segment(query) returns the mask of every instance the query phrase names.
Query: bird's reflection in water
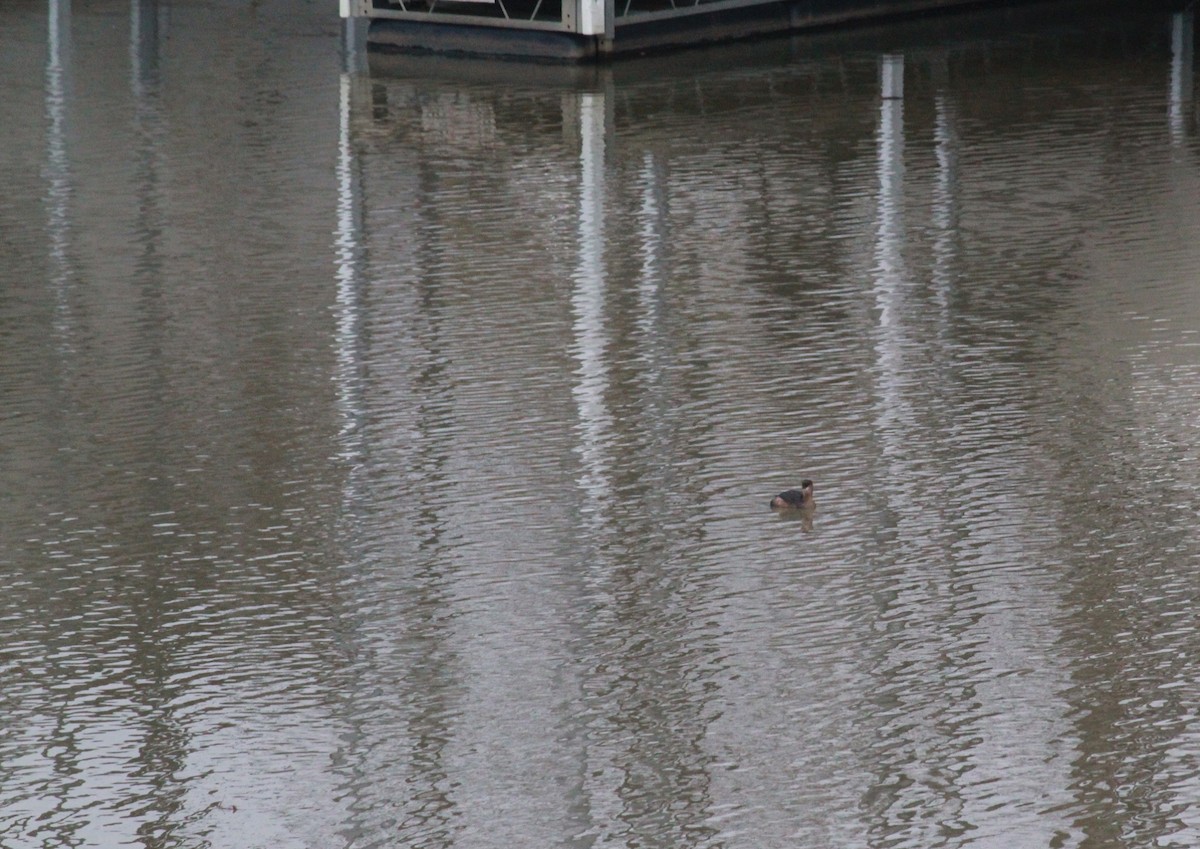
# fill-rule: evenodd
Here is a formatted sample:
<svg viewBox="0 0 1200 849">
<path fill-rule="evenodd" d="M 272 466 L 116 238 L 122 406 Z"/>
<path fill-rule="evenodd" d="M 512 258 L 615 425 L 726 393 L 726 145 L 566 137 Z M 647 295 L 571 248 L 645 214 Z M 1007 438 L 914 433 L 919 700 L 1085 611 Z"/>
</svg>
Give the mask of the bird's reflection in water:
<svg viewBox="0 0 1200 849">
<path fill-rule="evenodd" d="M 777 510 L 775 511 L 780 521 L 789 522 L 796 522 L 800 524 L 801 529 L 805 532 L 811 532 L 814 527 L 813 516 L 816 510 L 808 509 L 795 509 L 791 510 Z"/>
</svg>

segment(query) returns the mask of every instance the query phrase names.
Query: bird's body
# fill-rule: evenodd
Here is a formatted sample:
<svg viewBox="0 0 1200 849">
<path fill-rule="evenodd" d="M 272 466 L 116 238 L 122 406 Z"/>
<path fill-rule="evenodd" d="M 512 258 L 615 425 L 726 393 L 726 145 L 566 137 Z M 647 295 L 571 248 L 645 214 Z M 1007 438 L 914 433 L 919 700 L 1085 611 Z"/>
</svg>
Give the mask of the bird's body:
<svg viewBox="0 0 1200 849">
<path fill-rule="evenodd" d="M 800 489 L 790 489 L 782 492 L 772 498 L 770 505 L 772 509 L 812 509 L 815 505 L 813 494 L 813 482 L 807 479 L 802 481 Z"/>
</svg>

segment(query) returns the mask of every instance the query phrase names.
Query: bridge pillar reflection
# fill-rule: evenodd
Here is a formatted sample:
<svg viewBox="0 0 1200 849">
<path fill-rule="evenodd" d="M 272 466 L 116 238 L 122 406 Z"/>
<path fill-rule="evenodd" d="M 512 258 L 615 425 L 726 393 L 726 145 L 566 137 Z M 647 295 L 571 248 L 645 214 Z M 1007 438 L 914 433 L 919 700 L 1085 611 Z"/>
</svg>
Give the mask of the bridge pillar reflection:
<svg viewBox="0 0 1200 849">
<path fill-rule="evenodd" d="M 571 303 L 573 319 L 573 355 L 577 362 L 573 392 L 579 418 L 578 450 L 582 467 L 579 484 L 590 504 L 603 504 L 611 492 L 610 467 L 607 454 L 612 418 L 608 406 L 609 366 L 607 361 L 609 341 L 605 312 L 606 288 L 604 205 L 604 184 L 607 141 L 611 126 L 611 102 L 605 90 L 568 95 L 566 108 L 575 112 L 578 123 L 580 145 L 577 232 L 577 259 Z"/>
<path fill-rule="evenodd" d="M 1188 120 L 1193 110 L 1194 76 L 1194 11 L 1190 9 L 1172 15 L 1172 30 L 1171 39 L 1172 55 L 1169 100 L 1169 122 L 1172 139 L 1178 143 L 1186 134 Z"/>
</svg>

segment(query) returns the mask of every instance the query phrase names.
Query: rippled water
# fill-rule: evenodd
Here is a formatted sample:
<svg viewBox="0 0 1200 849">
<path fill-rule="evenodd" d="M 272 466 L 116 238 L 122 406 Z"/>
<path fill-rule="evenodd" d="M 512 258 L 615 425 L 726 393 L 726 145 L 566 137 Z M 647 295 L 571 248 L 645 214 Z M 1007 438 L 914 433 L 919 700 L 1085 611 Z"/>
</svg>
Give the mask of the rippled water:
<svg viewBox="0 0 1200 849">
<path fill-rule="evenodd" d="M 1200 844 L 1200 640 L 1193 612 L 1200 586 L 1200 169 L 1190 16 L 1166 8 L 1108 16 L 1085 4 L 1052 4 L 639 59 L 598 71 L 379 56 L 350 73 L 330 3 L 14 2 L 0 7 L 0 400 L 0 846 L 289 847 L 1188 847 Z M 805 477 L 816 480 L 818 508 L 811 520 L 769 512 L 769 497 Z"/>
</svg>

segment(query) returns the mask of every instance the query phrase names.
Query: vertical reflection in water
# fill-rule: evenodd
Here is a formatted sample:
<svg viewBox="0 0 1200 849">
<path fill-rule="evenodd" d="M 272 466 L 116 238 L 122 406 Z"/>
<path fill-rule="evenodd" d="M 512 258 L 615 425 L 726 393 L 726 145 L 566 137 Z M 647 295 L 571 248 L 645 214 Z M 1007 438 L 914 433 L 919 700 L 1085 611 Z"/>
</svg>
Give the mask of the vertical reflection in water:
<svg viewBox="0 0 1200 849">
<path fill-rule="evenodd" d="M 585 707 L 578 730 L 581 772 L 571 797 L 572 823 L 577 830 L 571 845 L 703 846 L 712 837 L 707 705 L 712 691 L 706 687 L 712 648 L 698 632 L 705 591 L 688 564 L 664 559 L 670 533 L 650 502 L 663 496 L 657 480 L 669 451 L 670 425 L 643 436 L 641 425 L 661 415 L 649 408 L 666 405 L 661 350 L 665 205 L 658 166 L 653 156 L 646 156 L 637 181 L 640 203 L 630 218 L 638 225 L 629 241 L 639 243 L 640 269 L 636 282 L 635 352 L 631 373 L 611 368 L 606 295 L 602 182 L 608 120 L 603 95 L 584 95 L 579 102 L 582 141 L 578 261 L 573 306 L 577 384 L 573 388 L 580 421 L 577 438 L 582 470 L 578 487 L 590 504 L 584 509 L 584 538 L 577 547 L 587 576 L 580 643 L 587 670 L 581 682 Z"/>
<path fill-rule="evenodd" d="M 668 193 L 663 169 L 655 155 L 647 152 L 637 182 L 641 202 L 636 214 L 641 262 L 637 278 L 636 359 L 638 366 L 634 385 L 620 395 L 637 424 L 623 461 L 639 484 L 621 499 L 623 505 L 637 505 L 630 514 L 622 511 L 621 535 L 640 541 L 631 550 L 620 540 L 624 553 L 616 564 L 615 628 L 598 636 L 612 643 L 617 677 L 612 678 L 612 697 L 620 715 L 615 725 L 618 775 L 620 840 L 624 845 L 705 847 L 717 834 L 710 821 L 714 807 L 711 752 L 713 716 L 708 704 L 715 698 L 709 677 L 721 665 L 704 620 L 713 587 L 697 573 L 685 540 L 693 534 L 703 534 L 702 523 L 690 527 L 665 521 L 660 505 L 686 499 L 688 510 L 696 506 L 695 492 L 675 479 L 687 454 L 678 439 L 687 429 L 670 411 L 672 387 L 665 374 L 670 357 L 664 337 L 665 290 L 670 277 L 663 264 L 668 245 Z"/>
<path fill-rule="evenodd" d="M 164 336 L 171 322 L 164 300 L 164 266 L 161 245 L 165 228 L 161 185 L 163 122 L 160 81 L 160 36 L 158 0 L 131 0 L 129 45 L 130 65 L 130 90 L 134 108 L 136 223 L 136 237 L 141 243 L 133 274 L 141 307 L 137 332 L 148 337 L 145 349 L 156 354 L 149 366 L 163 395 L 169 381 L 164 372 Z M 191 738 L 187 721 L 179 718 L 187 699 L 180 697 L 174 648 L 160 639 L 169 616 L 167 594 L 151 591 L 130 594 L 130 605 L 137 624 L 132 631 L 136 649 L 133 654 L 134 678 L 138 681 L 137 694 L 145 719 L 138 756 L 140 773 L 151 787 L 143 811 L 142 835 L 160 835 L 171 827 L 186 803 L 187 787 L 186 775 Z M 154 586 L 163 586 L 170 579 L 168 561 L 158 560 L 148 567 Z"/>
<path fill-rule="evenodd" d="M 877 783 L 864 798 L 876 834 L 906 846 L 952 845 L 968 832 L 982 840 L 1003 833 L 1040 841 L 1057 826 L 1059 836 L 1068 832 L 1069 823 L 1034 807 L 1061 802 L 1054 789 L 1065 786 L 1062 727 L 1048 694 L 1062 686 L 1058 668 L 1045 657 L 1043 625 L 1053 617 L 1053 596 L 1038 592 L 1036 571 L 1015 585 L 1009 571 L 1037 554 L 1026 538 L 1034 520 L 1009 503 L 996 510 L 987 494 L 997 481 L 1015 480 L 1032 461 L 1019 437 L 1023 414 L 1012 391 L 1022 383 L 1021 364 L 994 361 L 990 326 L 978 334 L 964 326 L 953 302 L 958 145 L 951 103 L 943 94 L 935 101 L 932 301 L 938 305 L 936 330 L 926 318 L 918 271 L 905 267 L 904 147 L 899 58 L 885 57 L 880 73 L 883 90 L 878 139 L 878 209 L 875 292 L 878 315 L 876 358 L 878 405 L 875 425 L 896 533 L 877 590 L 881 636 L 875 697 Z M 1018 809 L 998 818 L 991 813 L 997 799 L 1021 799 Z M 994 675 L 1018 673 L 997 685 Z M 1023 716 L 1019 729 L 1006 718 Z"/>
<path fill-rule="evenodd" d="M 955 188 L 958 181 L 957 134 L 955 128 L 955 120 L 947 93 L 938 92 L 935 98 L 935 124 L 934 133 L 937 173 L 933 196 L 933 226 L 934 230 L 932 278 L 935 298 L 939 311 L 939 333 L 944 343 L 949 329 L 949 310 L 954 279 L 953 269 L 957 259 L 956 240 L 958 229 L 958 211 Z"/>
<path fill-rule="evenodd" d="M 904 118 L 903 86 L 904 56 L 884 54 L 880 61 L 880 107 L 877 137 L 877 220 L 875 238 L 874 295 L 877 314 L 875 349 L 876 406 L 874 428 L 882 457 L 886 508 L 899 533 L 894 541 L 908 542 L 905 520 L 915 519 L 914 470 L 909 467 L 903 451 L 905 440 L 915 439 L 913 413 L 904 388 L 911 366 L 905 362 L 906 340 L 903 311 L 906 291 L 902 251 L 903 238 Z M 880 839 L 892 838 L 903 818 L 910 817 L 914 793 L 908 788 L 916 782 L 912 761 L 921 754 L 927 729 L 913 726 L 912 714 L 919 710 L 920 693 L 907 692 L 906 685 L 917 681 L 905 672 L 914 662 L 908 638 L 897 631 L 922 626 L 905 607 L 912 606 L 895 589 L 910 582 L 890 567 L 879 575 L 878 619 L 889 626 L 873 670 L 879 681 L 877 735 L 871 755 L 877 778 L 863 800 L 872 832 Z M 916 833 L 928 825 L 920 821 L 906 827 Z M 885 555 L 882 562 L 891 567 L 891 561 Z M 909 557 L 900 566 L 915 562 Z"/>
<path fill-rule="evenodd" d="M 584 503 L 582 514 L 590 519 L 592 546 L 582 545 L 583 555 L 593 562 L 584 563 L 584 571 L 597 573 L 588 582 L 592 605 L 598 615 L 584 627 L 585 634 L 600 621 L 608 621 L 615 602 L 605 576 L 597 572 L 602 518 L 599 512 L 611 493 L 603 451 L 611 419 L 604 398 L 608 378 L 603 360 L 606 343 L 603 321 L 603 187 L 607 108 L 606 93 L 586 92 L 565 98 L 564 109 L 577 109 L 580 132 L 580 182 L 577 236 L 578 250 L 572 305 L 574 342 L 573 352 L 578 364 L 572 391 L 579 420 L 576 448 L 582 467 L 578 483 Z M 589 828 L 616 821 L 619 815 L 619 802 L 612 790 L 620 781 L 612 773 L 619 760 L 615 753 L 608 753 L 602 729 L 582 728 L 581 771 L 576 801 L 572 806 L 575 820 L 585 827 L 580 846 L 594 840 Z M 583 643 L 593 645 L 593 636 L 590 632 Z"/>
<path fill-rule="evenodd" d="M 361 791 L 377 801 L 369 807 L 377 817 L 394 811 L 399 823 L 398 837 L 405 844 L 441 847 L 453 844 L 462 814 L 452 778 L 454 747 L 460 740 L 459 710 L 463 710 L 462 694 L 471 688 L 462 669 L 472 651 L 461 649 L 457 639 L 478 637 L 459 630 L 466 579 L 455 549 L 455 518 L 443 510 L 453 499 L 458 397 L 447 349 L 454 330 L 446 324 L 448 281 L 441 273 L 455 247 L 443 239 L 447 206 L 436 199 L 451 180 L 425 152 L 416 170 L 410 274 L 404 283 L 404 305 L 390 303 L 387 317 L 402 352 L 388 370 L 388 380 L 404 384 L 409 397 L 395 399 L 401 420 L 380 423 L 395 433 L 388 436 L 408 480 L 398 494 L 414 503 L 406 519 L 406 539 L 393 542 L 379 578 L 399 581 L 394 606 L 379 618 L 392 627 L 373 631 L 376 656 L 390 677 L 388 692 L 402 694 L 400 705 L 372 706 L 372 757 L 391 755 L 404 767 L 401 800 L 387 800 L 387 788 L 373 787 L 372 776 L 395 768 L 380 762 L 362 773 Z M 393 734 L 400 744 L 400 750 L 385 742 Z M 364 590 L 376 594 L 378 586 Z"/>
<path fill-rule="evenodd" d="M 348 569 L 357 573 L 364 554 L 355 540 L 358 535 L 355 519 L 365 501 L 362 460 L 365 401 L 363 396 L 362 241 L 364 233 L 361 165 L 355 153 L 352 136 L 355 96 L 366 84 L 366 78 L 355 72 L 356 44 L 346 32 L 339 83 L 339 115 L 337 155 L 335 173 L 337 191 L 334 254 L 336 290 L 334 302 L 335 394 L 339 418 L 338 457 L 347 466 L 341 496 L 341 556 Z M 340 826 L 347 845 L 354 845 L 368 830 L 359 784 L 354 775 L 360 764 L 346 762 L 365 747 L 365 734 L 357 696 L 358 682 L 352 680 L 345 694 L 345 718 L 349 726 L 342 741 L 342 749 L 333 756 L 334 767 L 349 771 L 339 791 L 350 797 L 344 805 L 349 819 Z M 343 632 L 343 639 L 350 643 L 356 635 Z M 340 623 L 343 629 L 354 628 L 354 624 Z M 342 24 L 349 30 L 348 24 L 359 19 L 349 19 Z M 357 114 L 370 114 L 360 109 Z"/>
<path fill-rule="evenodd" d="M 1169 99 L 1169 124 L 1172 140 L 1177 144 L 1183 141 L 1188 132 L 1188 123 L 1193 105 L 1194 74 L 1193 61 L 1194 26 L 1194 12 L 1190 8 L 1185 11 L 1174 13 L 1171 22 L 1171 40 L 1172 54 Z"/>
<path fill-rule="evenodd" d="M 134 279 L 138 285 L 141 309 L 140 332 L 159 336 L 147 345 L 148 349 L 159 354 L 149 366 L 155 370 L 161 386 L 166 385 L 163 336 L 170 325 L 170 314 L 165 305 L 163 245 L 164 229 L 164 204 L 162 187 L 164 119 L 160 70 L 160 12 L 158 0 L 131 0 L 129 49 L 131 69 L 130 88 L 134 109 L 136 218 L 134 238 L 140 242 L 140 250 L 135 260 Z"/>
<path fill-rule="evenodd" d="M 611 416 L 606 405 L 608 378 L 605 356 L 608 342 L 604 321 L 605 276 L 604 257 L 603 191 L 607 98 L 603 92 L 583 92 L 579 100 L 579 122 L 581 135 L 578 239 L 579 251 L 572 305 L 577 380 L 572 388 L 580 423 L 578 452 L 582 463 L 582 473 L 578 482 L 585 498 L 584 513 L 589 514 L 607 501 L 611 490 L 608 463 L 604 455 L 611 425 Z"/>
<path fill-rule="evenodd" d="M 1196 606 L 1200 591 L 1195 568 L 1180 568 L 1180 563 L 1196 564 L 1195 481 L 1200 370 L 1194 270 L 1186 290 L 1175 289 L 1159 260 L 1195 256 L 1195 157 L 1176 155 L 1161 161 L 1164 192 L 1146 207 L 1151 215 L 1126 229 L 1147 239 L 1145 246 L 1129 242 L 1119 228 L 1117 240 L 1096 240 L 1092 288 L 1077 291 L 1082 313 L 1089 317 L 1072 348 L 1092 355 L 1066 361 L 1073 370 L 1058 391 L 1061 445 L 1055 450 L 1065 484 L 1063 550 L 1072 566 L 1063 629 L 1074 656 L 1071 685 L 1066 691 L 1078 737 L 1073 788 L 1078 801 L 1078 827 L 1093 845 L 1194 847 L 1200 845 L 1200 813 L 1197 768 L 1199 746 Z M 1172 14 L 1170 68 L 1155 57 L 1153 80 L 1169 76 L 1167 138 L 1177 151 L 1192 133 L 1192 12 Z M 1124 187 L 1109 187 L 1114 211 L 1124 211 Z M 1147 135 L 1142 144 L 1158 153 L 1157 139 Z M 1137 191 L 1139 205 L 1157 191 Z M 1178 198 L 1186 196 L 1188 212 L 1181 217 Z M 1117 351 L 1107 359 L 1100 350 Z"/>
<path fill-rule="evenodd" d="M 383 91 L 349 70 L 355 60 L 348 56 L 341 84 L 341 124 L 337 167 L 336 292 L 337 400 L 341 422 L 339 456 L 349 467 L 343 493 L 343 635 L 352 662 L 341 708 L 348 726 L 334 759 L 345 817 L 341 830 L 348 844 L 379 847 L 395 845 L 446 846 L 453 843 L 459 811 L 449 762 L 461 737 L 462 660 L 456 641 L 477 636 L 457 629 L 463 585 L 450 537 L 458 519 L 445 511 L 454 501 L 448 476 L 455 455 L 456 401 L 442 320 L 447 283 L 438 270 L 444 268 L 440 195 L 443 177 L 425 149 L 401 166 L 407 180 L 394 199 L 404 211 L 371 217 L 363 196 L 366 162 L 354 139 L 354 118 L 387 115 Z M 366 245 L 377 246 L 389 261 L 369 270 Z M 399 244 L 387 242 L 399 230 Z M 407 103 L 419 114 L 421 103 Z"/>
<path fill-rule="evenodd" d="M 71 167 L 67 147 L 67 100 L 69 89 L 71 0 L 49 0 L 47 25 L 47 57 L 44 92 L 46 128 L 44 177 L 46 181 L 47 240 L 49 251 L 49 282 L 52 288 L 54 308 L 52 327 L 58 352 L 65 364 L 74 352 L 75 321 L 71 314 L 71 285 L 74 272 L 71 259 L 71 202 L 73 191 Z M 80 827 L 80 822 L 68 827 L 59 824 L 72 821 L 70 814 L 84 770 L 81 753 L 87 725 L 72 716 L 71 705 L 59 698 L 52 706 L 47 706 L 42 754 L 53 777 L 40 780 L 36 789 L 38 816 L 26 822 L 31 834 L 49 839 L 48 833 L 53 833 L 65 844 Z M 44 661 L 51 680 L 71 680 L 72 674 L 56 656 Z"/>
<path fill-rule="evenodd" d="M 339 80 L 339 139 L 335 173 L 337 186 L 336 224 L 334 245 L 336 290 L 335 300 L 336 396 L 341 423 L 339 437 L 341 459 L 353 467 L 361 456 L 361 429 L 363 417 L 362 385 L 360 375 L 362 367 L 361 266 L 363 225 L 359 165 L 352 146 L 351 131 L 352 108 L 356 93 L 361 92 L 367 82 L 364 77 L 344 69 Z M 356 501 L 353 491 L 346 493 L 347 501 Z M 348 485 L 353 486 L 354 474 L 347 476 Z"/>
<path fill-rule="evenodd" d="M 904 275 L 901 249 L 903 234 L 901 199 L 904 168 L 903 149 L 903 56 L 887 55 L 882 57 L 880 67 L 882 95 L 879 120 L 877 172 L 878 188 L 874 292 L 878 318 L 876 353 L 879 399 L 876 420 L 876 430 L 888 468 L 889 480 L 900 480 L 900 438 L 903 430 L 911 426 L 911 413 L 901 387 L 904 377 L 904 332 L 900 313 Z M 892 495 L 888 505 L 895 513 L 905 506 Z M 896 488 L 888 487 L 889 493 L 899 493 Z"/>
<path fill-rule="evenodd" d="M 73 193 L 66 135 L 66 117 L 69 77 L 71 0 L 50 0 L 48 11 L 47 56 L 45 87 L 45 103 L 47 124 L 46 143 L 47 214 L 50 255 L 50 278 L 54 291 L 56 309 L 54 325 L 62 351 L 69 351 L 73 346 L 70 340 L 73 325 L 69 315 L 70 279 L 72 275 L 70 260 L 70 201 Z"/>
<path fill-rule="evenodd" d="M 639 302 L 639 329 L 647 345 L 653 346 L 658 321 L 661 283 L 663 211 L 653 153 L 645 153 L 641 177 L 642 202 L 639 217 L 641 240 L 641 267 L 638 284 Z M 657 375 L 656 357 L 651 357 L 650 371 Z"/>
<path fill-rule="evenodd" d="M 640 179 L 642 203 L 639 213 L 641 266 L 638 281 L 638 309 L 639 359 L 643 367 L 640 377 L 647 398 L 642 419 L 647 428 L 656 431 L 645 434 L 654 456 L 662 456 L 669 448 L 659 426 L 669 421 L 666 411 L 668 405 L 667 390 L 663 383 L 662 305 L 664 233 L 666 211 L 658 168 L 653 154 L 646 152 Z M 661 496 L 674 490 L 666 481 L 660 481 L 658 491 Z"/>
<path fill-rule="evenodd" d="M 159 94 L 160 70 L 160 40 L 159 5 L 157 0 L 131 0 L 130 15 L 130 36 L 131 90 L 134 100 L 136 121 L 143 142 L 156 141 L 156 135 L 153 131 L 161 117 L 161 110 Z"/>
</svg>

